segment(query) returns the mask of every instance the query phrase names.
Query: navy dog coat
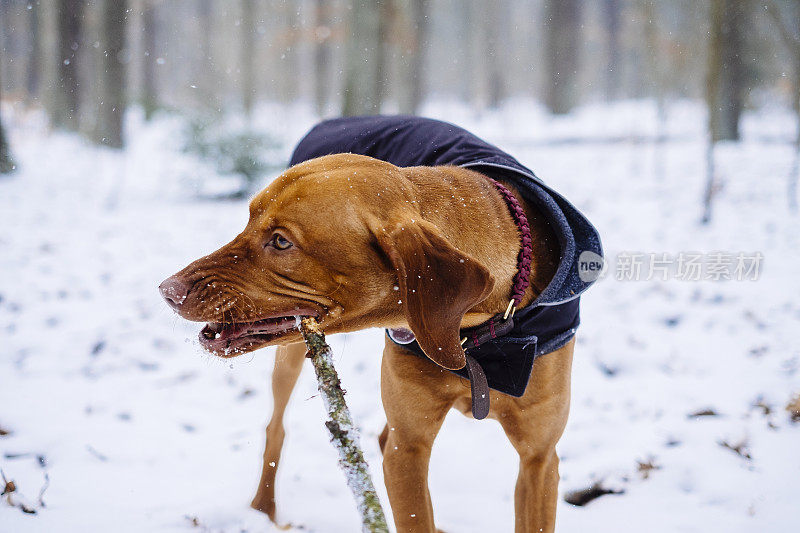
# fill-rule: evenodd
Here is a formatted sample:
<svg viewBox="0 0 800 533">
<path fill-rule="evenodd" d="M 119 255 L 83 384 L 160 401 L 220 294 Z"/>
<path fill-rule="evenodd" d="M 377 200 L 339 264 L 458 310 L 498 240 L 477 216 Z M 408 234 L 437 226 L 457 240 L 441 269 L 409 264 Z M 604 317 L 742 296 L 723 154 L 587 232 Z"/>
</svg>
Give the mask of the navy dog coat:
<svg viewBox="0 0 800 533">
<path fill-rule="evenodd" d="M 579 323 L 579 297 L 594 281 L 602 264 L 602 248 L 598 233 L 589 221 L 572 205 L 511 156 L 455 125 L 440 121 L 410 116 L 368 116 L 333 119 L 318 124 L 298 144 L 291 158 L 291 166 L 313 158 L 338 153 L 351 153 L 369 156 L 401 167 L 420 166 L 454 165 L 472 169 L 492 178 L 512 183 L 526 200 L 534 205 L 550 224 L 558 238 L 560 249 L 560 261 L 555 275 L 541 294 L 529 305 L 516 311 L 512 331 L 476 346 L 465 345 L 465 351 L 479 363 L 485 373 L 489 388 L 517 397 L 524 395 L 535 358 L 564 346 L 574 335 Z M 401 345 L 419 356 L 427 357 L 416 342 Z M 467 378 L 467 367 L 452 372 Z"/>
</svg>

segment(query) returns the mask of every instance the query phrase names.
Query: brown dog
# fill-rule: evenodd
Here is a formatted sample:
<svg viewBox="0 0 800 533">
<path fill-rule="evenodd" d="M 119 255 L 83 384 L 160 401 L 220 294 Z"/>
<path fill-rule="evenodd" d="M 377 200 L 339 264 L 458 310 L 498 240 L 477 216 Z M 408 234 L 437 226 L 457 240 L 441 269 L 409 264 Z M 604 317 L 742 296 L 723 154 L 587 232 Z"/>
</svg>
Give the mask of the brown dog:
<svg viewBox="0 0 800 533">
<path fill-rule="evenodd" d="M 279 345 L 273 378 L 274 411 L 268 428 L 263 475 L 252 505 L 275 519 L 275 474 L 284 436 L 282 417 L 303 362 L 304 350 L 294 317 L 316 315 L 328 334 L 375 327 L 411 329 L 424 352 L 436 363 L 410 354 L 405 348 L 386 339 L 382 364 L 382 398 L 388 422 L 381 436 L 386 486 L 398 531 L 436 531 L 426 477 L 432 444 L 448 410 L 453 407 L 470 414 L 470 382 L 445 370 L 466 365 L 458 329 L 481 324 L 506 309 L 520 247 L 518 229 L 501 194 L 483 174 L 453 166 L 401 168 L 363 155 L 341 154 L 317 158 L 291 167 L 251 201 L 249 224 L 231 243 L 196 261 L 161 284 L 162 295 L 183 318 L 208 323 L 201 333 L 201 343 L 210 351 L 225 358 L 270 345 Z M 525 394 L 518 398 L 492 391 L 490 417 L 498 420 L 521 458 L 515 494 L 516 531 L 553 531 L 559 478 L 555 446 L 565 428 L 569 407 L 571 366 L 574 340 L 536 361 Z M 530 303 L 549 283 L 560 260 L 557 239 L 538 211 L 526 203 L 509 182 L 505 184 L 522 203 L 532 231 L 533 255 L 530 283 L 521 305 Z"/>
</svg>

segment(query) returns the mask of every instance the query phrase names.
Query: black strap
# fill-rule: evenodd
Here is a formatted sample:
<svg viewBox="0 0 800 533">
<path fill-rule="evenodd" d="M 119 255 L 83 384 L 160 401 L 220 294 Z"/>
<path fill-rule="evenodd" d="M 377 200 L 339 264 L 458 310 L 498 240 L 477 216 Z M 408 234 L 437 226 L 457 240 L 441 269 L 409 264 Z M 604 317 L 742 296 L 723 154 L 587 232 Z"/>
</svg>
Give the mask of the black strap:
<svg viewBox="0 0 800 533">
<path fill-rule="evenodd" d="M 490 407 L 490 393 L 485 373 L 477 360 L 468 354 L 466 354 L 466 365 L 469 377 L 471 392 L 473 417 L 477 420 L 482 420 L 488 415 Z"/>
<path fill-rule="evenodd" d="M 460 330 L 460 336 L 466 339 L 464 346 L 465 351 L 475 348 L 493 339 L 504 336 L 510 333 L 514 327 L 514 319 L 510 316 L 505 320 L 502 319 L 502 314 L 498 314 L 482 325 L 471 328 Z"/>
</svg>

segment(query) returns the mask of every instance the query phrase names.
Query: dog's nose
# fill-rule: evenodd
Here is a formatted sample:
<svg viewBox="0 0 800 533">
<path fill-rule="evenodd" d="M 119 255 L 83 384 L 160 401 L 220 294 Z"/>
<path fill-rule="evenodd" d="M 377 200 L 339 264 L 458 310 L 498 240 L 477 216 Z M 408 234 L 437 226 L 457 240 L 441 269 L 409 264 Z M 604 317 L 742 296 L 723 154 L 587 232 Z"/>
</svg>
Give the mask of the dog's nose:
<svg viewBox="0 0 800 533">
<path fill-rule="evenodd" d="M 159 286 L 159 290 L 162 296 L 169 305 L 175 309 L 179 309 L 186 299 L 189 293 L 190 285 L 175 276 L 173 276 L 163 281 Z"/>
</svg>

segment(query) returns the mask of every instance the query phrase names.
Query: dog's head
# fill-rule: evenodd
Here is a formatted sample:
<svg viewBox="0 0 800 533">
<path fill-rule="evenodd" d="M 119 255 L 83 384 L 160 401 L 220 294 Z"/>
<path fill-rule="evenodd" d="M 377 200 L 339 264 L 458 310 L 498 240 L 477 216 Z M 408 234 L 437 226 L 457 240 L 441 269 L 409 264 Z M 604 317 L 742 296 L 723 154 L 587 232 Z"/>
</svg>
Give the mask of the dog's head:
<svg viewBox="0 0 800 533">
<path fill-rule="evenodd" d="M 427 356 L 445 368 L 463 368 L 465 360 L 458 333 L 464 313 L 488 296 L 494 281 L 485 267 L 453 246 L 437 226 L 421 218 L 417 190 L 401 169 L 376 159 L 347 153 L 316 158 L 289 169 L 251 201 L 249 221 L 243 231 L 224 247 L 196 261 L 160 284 L 161 295 L 178 314 L 191 321 L 207 322 L 200 334 L 201 345 L 212 353 L 228 358 L 257 348 L 301 340 L 296 317 L 317 316 L 328 334 L 374 327 L 410 327 Z"/>
</svg>

